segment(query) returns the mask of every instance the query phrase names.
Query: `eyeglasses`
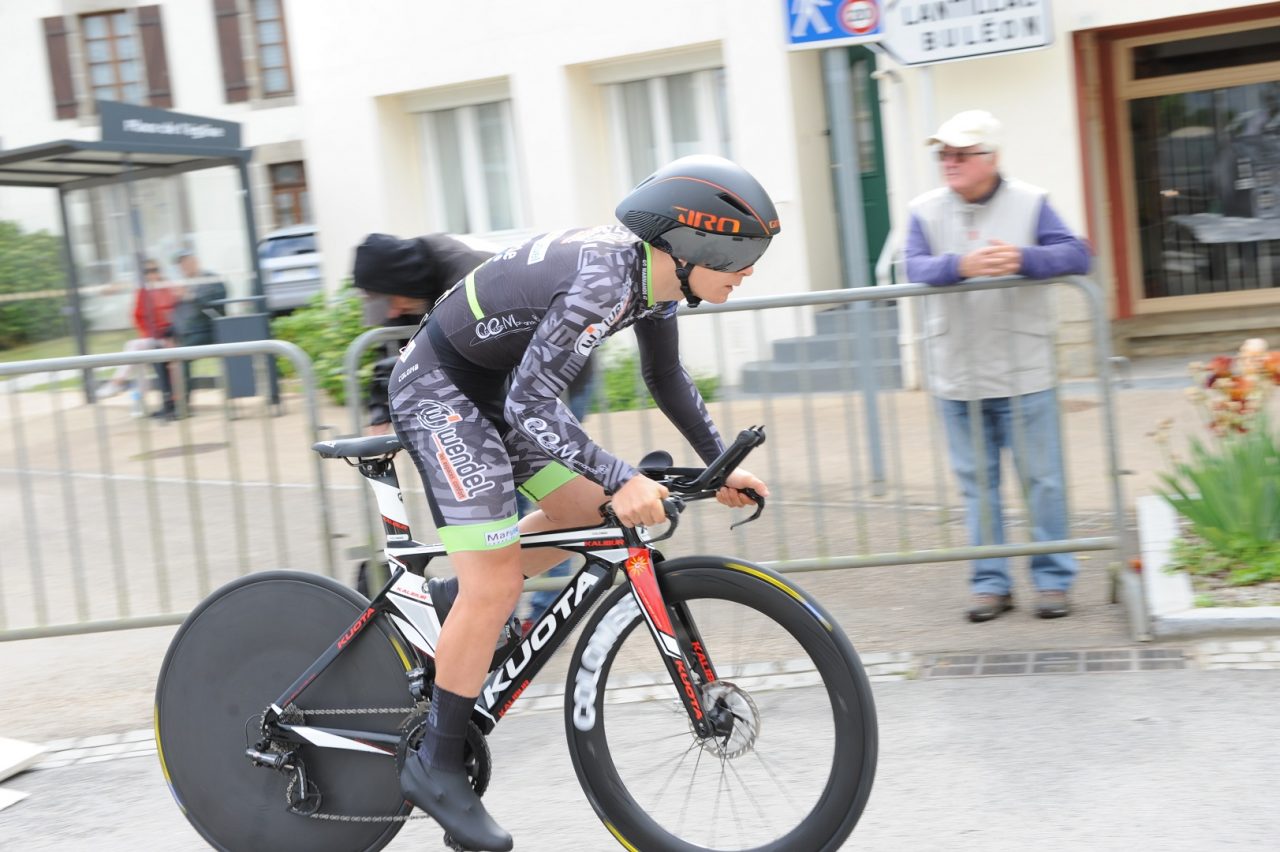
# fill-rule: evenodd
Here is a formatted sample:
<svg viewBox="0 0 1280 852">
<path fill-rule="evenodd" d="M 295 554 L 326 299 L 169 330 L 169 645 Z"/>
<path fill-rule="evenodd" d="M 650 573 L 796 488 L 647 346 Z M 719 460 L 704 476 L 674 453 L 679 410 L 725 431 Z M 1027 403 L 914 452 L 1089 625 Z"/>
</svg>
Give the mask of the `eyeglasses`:
<svg viewBox="0 0 1280 852">
<path fill-rule="evenodd" d="M 160 270 L 157 268 L 149 267 L 144 269 L 145 274 L 159 274 Z"/>
<path fill-rule="evenodd" d="M 994 152 L 989 150 L 975 151 L 959 151 L 942 149 L 936 152 L 937 159 L 942 162 L 955 161 L 963 163 L 973 158 L 990 155 Z"/>
</svg>

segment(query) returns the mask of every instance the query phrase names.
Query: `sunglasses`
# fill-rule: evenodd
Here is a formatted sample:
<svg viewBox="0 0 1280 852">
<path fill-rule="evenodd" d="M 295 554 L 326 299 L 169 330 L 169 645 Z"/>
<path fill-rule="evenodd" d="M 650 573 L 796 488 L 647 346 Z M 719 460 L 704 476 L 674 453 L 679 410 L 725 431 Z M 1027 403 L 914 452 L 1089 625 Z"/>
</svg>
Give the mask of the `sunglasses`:
<svg viewBox="0 0 1280 852">
<path fill-rule="evenodd" d="M 964 151 L 940 150 L 936 152 L 937 159 L 942 162 L 954 161 L 963 163 L 973 158 L 987 156 L 994 152 L 988 150 L 978 151 Z"/>
<path fill-rule="evenodd" d="M 144 269 L 145 274 L 159 274 L 160 270 L 157 268 L 149 267 Z"/>
</svg>

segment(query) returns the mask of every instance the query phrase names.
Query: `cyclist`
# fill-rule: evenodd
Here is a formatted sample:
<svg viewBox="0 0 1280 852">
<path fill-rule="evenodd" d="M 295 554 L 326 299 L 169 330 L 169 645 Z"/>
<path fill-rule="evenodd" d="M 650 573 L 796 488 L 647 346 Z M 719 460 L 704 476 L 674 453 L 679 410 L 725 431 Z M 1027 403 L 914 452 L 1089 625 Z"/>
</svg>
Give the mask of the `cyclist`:
<svg viewBox="0 0 1280 852">
<path fill-rule="evenodd" d="M 459 590 L 437 644 L 436 677 L 423 743 L 406 761 L 400 780 L 403 793 L 468 850 L 511 850 L 512 839 L 489 815 L 463 772 L 465 732 L 499 637 L 525 580 L 561 561 L 566 554 L 553 549 L 519 550 L 519 533 L 588 526 L 599 521 L 598 508 L 610 494 L 617 518 L 627 526 L 660 524 L 667 490 L 591 441 L 562 400 L 565 389 L 603 338 L 634 325 L 645 380 L 657 404 L 706 462 L 725 448 L 694 384 L 679 361 L 675 313 L 678 301 L 723 303 L 749 274 L 779 229 L 775 206 L 760 184 L 740 166 L 719 157 L 693 156 L 675 160 L 643 181 L 621 201 L 615 212 L 622 224 L 544 234 L 488 260 L 445 294 L 404 348 L 389 383 L 392 423 L 423 479 L 436 526 L 459 581 Z M 751 505 L 743 489 L 769 494 L 762 480 L 739 468 L 716 497 L 730 508 Z M 516 522 L 516 487 L 541 508 Z"/>
</svg>

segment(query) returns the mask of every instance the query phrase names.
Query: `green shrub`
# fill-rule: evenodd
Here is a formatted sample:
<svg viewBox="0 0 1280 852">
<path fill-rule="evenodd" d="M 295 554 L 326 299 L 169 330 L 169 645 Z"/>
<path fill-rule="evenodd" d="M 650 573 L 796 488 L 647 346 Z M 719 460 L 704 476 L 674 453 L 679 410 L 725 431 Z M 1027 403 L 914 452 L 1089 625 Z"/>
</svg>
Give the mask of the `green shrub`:
<svg viewBox="0 0 1280 852">
<path fill-rule="evenodd" d="M 1209 447 L 1196 438 L 1191 441 L 1191 461 L 1175 464 L 1174 474 L 1160 474 L 1166 488 L 1159 493 L 1190 523 L 1194 535 L 1207 544 L 1228 565 L 1232 582 L 1245 584 L 1280 578 L 1280 446 L 1270 424 L 1261 415 L 1248 432 L 1225 435 Z"/>
<path fill-rule="evenodd" d="M 362 299 L 353 288 L 346 287 L 331 301 L 326 301 L 323 294 L 319 294 L 306 306 L 273 321 L 271 326 L 273 337 L 292 342 L 304 350 L 312 360 L 316 371 L 318 387 L 325 391 L 338 404 L 345 404 L 345 378 L 343 360 L 350 343 L 364 331 Z M 655 407 L 640 375 L 638 353 L 605 350 L 595 356 L 603 361 L 596 368 L 602 370 L 603 400 L 606 411 L 621 411 Z M 715 400 L 720 380 L 716 376 L 695 376 L 694 380 L 706 402 Z M 375 347 L 361 360 L 360 387 L 367 387 L 373 364 L 381 354 L 381 347 Z M 290 364 L 281 358 L 281 373 L 287 376 L 293 372 Z M 598 411 L 601 398 L 598 394 L 590 410 Z"/>
<path fill-rule="evenodd" d="M 62 311 L 66 303 L 64 296 L 27 298 L 9 301 L 3 298 L 14 294 L 65 289 L 65 277 L 61 262 L 60 239 L 46 232 L 26 233 L 14 222 L 0 221 L 0 350 L 60 337 L 67 333 Z"/>
<path fill-rule="evenodd" d="M 304 350 L 313 362 L 318 388 L 326 392 L 339 405 L 345 404 L 346 380 L 344 357 L 351 342 L 366 330 L 363 320 L 363 301 L 351 287 L 346 287 L 330 301 L 326 301 L 324 293 L 318 294 L 305 306 L 286 316 L 272 320 L 271 329 L 274 337 L 294 343 Z M 373 364 L 382 353 L 381 347 L 373 347 L 363 357 L 360 370 L 360 387 L 367 387 Z M 292 365 L 280 358 L 282 375 L 292 375 Z"/>
<path fill-rule="evenodd" d="M 640 374 L 639 354 L 634 351 L 619 355 L 607 350 L 596 357 L 603 357 L 603 400 L 606 411 L 613 412 L 651 408 L 655 405 Z M 694 376 L 694 381 L 706 403 L 713 401 L 718 393 L 719 379 L 715 376 Z M 593 401 L 591 411 L 598 411 L 600 397 Z"/>
</svg>

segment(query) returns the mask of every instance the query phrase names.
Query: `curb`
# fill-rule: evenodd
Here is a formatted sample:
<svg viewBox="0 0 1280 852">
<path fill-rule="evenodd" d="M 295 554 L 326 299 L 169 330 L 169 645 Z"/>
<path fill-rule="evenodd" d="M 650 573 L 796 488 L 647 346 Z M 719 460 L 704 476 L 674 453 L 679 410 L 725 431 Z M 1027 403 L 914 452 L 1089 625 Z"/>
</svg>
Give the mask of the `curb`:
<svg viewBox="0 0 1280 852">
<path fill-rule="evenodd" d="M 1136 498 L 1143 582 L 1153 635 L 1162 638 L 1189 638 L 1228 634 L 1280 634 L 1280 606 L 1250 607 L 1196 607 L 1190 579 L 1185 573 L 1170 574 L 1163 569 L 1169 560 L 1169 551 L 1178 534 L 1177 514 L 1162 497 L 1148 495 Z"/>
</svg>

